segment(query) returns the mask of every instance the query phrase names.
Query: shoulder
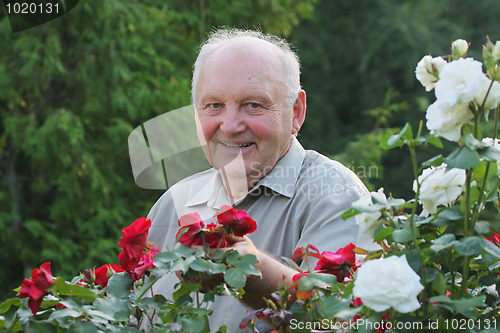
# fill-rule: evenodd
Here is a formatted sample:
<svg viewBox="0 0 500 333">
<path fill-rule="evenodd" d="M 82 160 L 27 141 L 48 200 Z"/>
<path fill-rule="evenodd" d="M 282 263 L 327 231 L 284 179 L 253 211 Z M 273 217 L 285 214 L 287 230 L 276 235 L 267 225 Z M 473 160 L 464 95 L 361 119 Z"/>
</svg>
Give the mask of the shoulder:
<svg viewBox="0 0 500 333">
<path fill-rule="evenodd" d="M 354 172 L 339 162 L 331 159 L 313 150 L 307 150 L 304 159 L 300 172 L 297 184 L 297 190 L 306 190 L 310 193 L 312 191 L 322 195 L 337 194 L 341 194 L 347 192 L 351 192 L 356 198 L 368 192 L 364 184 Z"/>
</svg>

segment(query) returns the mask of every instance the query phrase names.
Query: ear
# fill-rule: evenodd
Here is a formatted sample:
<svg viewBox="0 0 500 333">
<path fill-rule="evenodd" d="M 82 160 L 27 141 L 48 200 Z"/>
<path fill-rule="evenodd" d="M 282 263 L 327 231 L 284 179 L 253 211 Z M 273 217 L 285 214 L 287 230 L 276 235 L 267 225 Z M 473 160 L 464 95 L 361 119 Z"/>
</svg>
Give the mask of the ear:
<svg viewBox="0 0 500 333">
<path fill-rule="evenodd" d="M 301 90 L 298 95 L 298 96 L 293 105 L 293 110 L 292 131 L 291 135 L 295 135 L 300 129 L 305 120 L 306 110 L 306 94 L 304 90 Z"/>
</svg>

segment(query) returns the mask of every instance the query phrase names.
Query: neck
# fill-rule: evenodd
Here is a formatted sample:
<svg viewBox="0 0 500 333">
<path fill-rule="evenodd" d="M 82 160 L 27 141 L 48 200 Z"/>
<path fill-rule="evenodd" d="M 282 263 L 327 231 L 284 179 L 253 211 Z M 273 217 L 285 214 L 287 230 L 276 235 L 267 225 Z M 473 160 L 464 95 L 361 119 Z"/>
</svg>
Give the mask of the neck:
<svg viewBox="0 0 500 333">
<path fill-rule="evenodd" d="M 228 197 L 232 205 L 248 193 L 249 189 L 248 181 L 245 175 L 241 176 L 242 175 L 234 175 L 233 173 L 227 172 L 224 168 L 219 171 L 222 177 L 222 181 L 228 195 Z"/>
</svg>

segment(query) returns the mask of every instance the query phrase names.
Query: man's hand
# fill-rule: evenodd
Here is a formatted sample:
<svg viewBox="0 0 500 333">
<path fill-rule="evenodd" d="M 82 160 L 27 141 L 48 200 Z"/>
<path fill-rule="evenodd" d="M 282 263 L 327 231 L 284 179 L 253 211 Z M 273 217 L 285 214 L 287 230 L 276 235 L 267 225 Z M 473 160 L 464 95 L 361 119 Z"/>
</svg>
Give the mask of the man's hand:
<svg viewBox="0 0 500 333">
<path fill-rule="evenodd" d="M 228 241 L 232 242 L 231 246 L 221 250 L 228 250 L 232 249 L 237 251 L 244 255 L 250 254 L 256 256 L 259 262 L 255 267 L 261 272 L 262 277 L 251 275 L 247 276 L 247 282 L 244 288 L 245 292 L 242 299 L 243 302 L 252 308 L 257 309 L 265 307 L 265 303 L 264 298 L 270 298 L 271 293 L 277 290 L 283 279 L 287 288 L 293 284 L 292 277 L 299 272 L 294 269 L 287 266 L 270 255 L 257 249 L 251 240 L 247 237 L 228 236 Z M 211 275 L 205 274 L 201 282 L 204 289 L 213 289 L 214 287 L 223 283 L 224 279 L 222 274 L 217 274 Z M 211 249 L 209 255 L 213 256 L 217 249 Z M 295 291 L 292 287 L 290 292 L 294 297 Z M 182 281 L 181 273 L 178 271 L 177 275 Z"/>
</svg>

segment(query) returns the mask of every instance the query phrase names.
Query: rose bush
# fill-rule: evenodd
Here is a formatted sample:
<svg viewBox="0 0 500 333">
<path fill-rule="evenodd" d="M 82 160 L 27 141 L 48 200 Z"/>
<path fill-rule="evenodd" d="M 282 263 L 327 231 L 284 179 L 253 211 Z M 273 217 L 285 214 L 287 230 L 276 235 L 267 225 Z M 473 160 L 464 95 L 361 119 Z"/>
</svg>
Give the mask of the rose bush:
<svg viewBox="0 0 500 333">
<path fill-rule="evenodd" d="M 498 88 L 500 77 L 500 41 L 495 44 L 488 40 L 483 49 L 484 64 L 466 56 L 470 45 L 463 39 L 452 43 L 451 54 L 443 57 L 424 56 L 417 66 L 415 75 L 427 92 L 434 90 L 436 99 L 426 110 L 426 124 L 430 134 L 424 134 L 422 121 L 415 134 L 410 124 L 406 124 L 399 132 L 386 135 L 379 144 L 383 150 L 407 146 L 413 166 L 413 189 L 416 196 L 410 200 L 387 198 L 382 189 L 364 196 L 354 203 L 351 209 L 340 214 L 345 218 L 354 217 L 361 231 L 372 237 L 380 246 L 378 250 L 366 251 L 356 247 L 351 250 L 365 260 L 354 274 L 345 278 L 312 270 L 303 271 L 294 278 L 298 300 L 291 299 L 290 291 L 283 288 L 268 302 L 268 308 L 253 312 L 244 321 L 245 325 L 255 328 L 256 314 L 267 317 L 276 331 L 337 331 L 345 332 L 424 331 L 455 332 L 462 329 L 471 332 L 497 332 L 500 327 L 498 320 L 500 316 L 500 239 L 498 235 L 500 204 L 499 151 L 497 135 L 500 92 Z M 444 150 L 440 137 L 458 145 L 453 151 L 435 156 L 419 163 L 416 152 L 421 146 L 432 145 Z M 320 259 L 318 250 L 311 245 L 299 251 L 301 257 Z"/>
<path fill-rule="evenodd" d="M 255 231 L 256 223 L 243 211 L 239 211 L 225 206 L 223 212 L 215 217 L 221 224 L 207 223 L 195 213 L 182 216 L 179 221 L 178 245 L 171 251 L 162 252 L 147 241 L 151 221 L 142 216 L 122 231 L 122 237 L 118 245 L 122 250 L 118 256 L 119 265 L 106 264 L 94 269 L 88 269 L 70 281 L 52 277 L 49 261 L 33 270 L 31 279 L 25 279 L 18 291 L 18 297 L 7 300 L 0 305 L 0 329 L 11 331 L 49 332 L 70 331 L 99 332 L 136 332 L 144 329 L 162 332 L 172 332 L 168 323 L 182 322 L 179 330 L 187 332 L 203 332 L 208 330 L 208 317 L 210 313 L 203 305 L 212 301 L 215 295 L 231 295 L 241 298 L 247 275 L 261 275 L 254 266 L 257 262 L 256 256 L 242 255 L 235 251 L 218 250 L 211 256 L 200 248 L 207 246 L 214 249 L 229 244 L 226 235 L 243 235 Z M 168 300 L 161 296 L 148 294 L 149 289 L 162 275 L 171 274 L 178 271 L 191 282 L 180 282 L 173 300 Z M 224 275 L 224 282 L 205 294 L 204 298 L 194 304 L 191 294 L 201 292 L 200 276 L 204 274 L 222 274 L 229 270 L 230 274 Z M 186 247 L 183 243 L 199 246 L 194 248 Z"/>
</svg>

